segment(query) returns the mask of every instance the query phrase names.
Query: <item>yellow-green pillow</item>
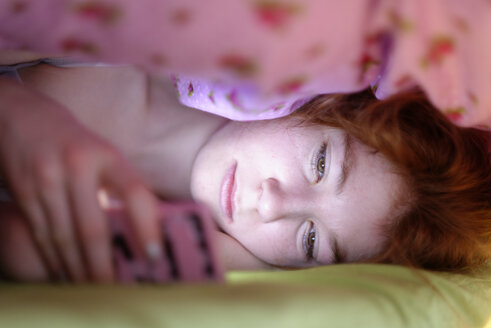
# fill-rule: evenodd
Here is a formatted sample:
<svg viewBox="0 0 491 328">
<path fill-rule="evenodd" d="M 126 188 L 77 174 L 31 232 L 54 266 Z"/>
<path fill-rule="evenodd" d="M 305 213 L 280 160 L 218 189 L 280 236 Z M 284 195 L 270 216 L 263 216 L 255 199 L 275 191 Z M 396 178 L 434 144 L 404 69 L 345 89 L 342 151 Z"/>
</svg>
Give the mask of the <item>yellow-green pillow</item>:
<svg viewBox="0 0 491 328">
<path fill-rule="evenodd" d="M 209 327 L 218 328 L 245 327 L 249 328 L 266 327 L 392 327 L 484 327 L 491 324 L 491 280 L 490 269 L 471 276 L 451 274 L 439 274 L 386 265 L 346 264 L 295 271 L 261 272 L 236 272 L 228 274 L 228 283 L 215 285 L 119 286 L 64 286 L 3 284 L 0 288 L 0 327 L 24 327 L 48 328 L 64 327 Z"/>
</svg>

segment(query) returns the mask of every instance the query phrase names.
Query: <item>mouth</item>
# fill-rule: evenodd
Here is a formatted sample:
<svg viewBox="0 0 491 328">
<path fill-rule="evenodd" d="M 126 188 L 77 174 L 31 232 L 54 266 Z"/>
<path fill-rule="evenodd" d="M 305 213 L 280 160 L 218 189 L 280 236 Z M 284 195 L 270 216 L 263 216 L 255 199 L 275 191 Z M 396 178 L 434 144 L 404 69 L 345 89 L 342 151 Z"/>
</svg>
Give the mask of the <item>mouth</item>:
<svg viewBox="0 0 491 328">
<path fill-rule="evenodd" d="M 221 185 L 220 194 L 220 203 L 223 214 L 228 218 L 228 222 L 231 223 L 233 222 L 233 214 L 235 205 L 234 202 L 234 197 L 236 189 L 235 179 L 235 175 L 237 166 L 237 162 L 234 162 L 226 171 Z"/>
</svg>

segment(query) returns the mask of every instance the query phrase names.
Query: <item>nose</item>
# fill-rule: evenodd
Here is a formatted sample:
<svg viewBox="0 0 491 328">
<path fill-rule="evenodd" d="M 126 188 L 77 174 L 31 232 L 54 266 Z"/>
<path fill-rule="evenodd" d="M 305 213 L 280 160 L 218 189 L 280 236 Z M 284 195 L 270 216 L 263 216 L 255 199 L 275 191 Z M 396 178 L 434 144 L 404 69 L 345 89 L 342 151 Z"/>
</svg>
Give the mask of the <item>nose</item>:
<svg viewBox="0 0 491 328">
<path fill-rule="evenodd" d="M 264 222 L 271 222 L 282 218 L 291 217 L 297 215 L 302 211 L 301 196 L 294 192 L 285 189 L 276 178 L 268 178 L 263 180 L 259 188 L 259 194 L 257 208 L 260 216 Z"/>
</svg>

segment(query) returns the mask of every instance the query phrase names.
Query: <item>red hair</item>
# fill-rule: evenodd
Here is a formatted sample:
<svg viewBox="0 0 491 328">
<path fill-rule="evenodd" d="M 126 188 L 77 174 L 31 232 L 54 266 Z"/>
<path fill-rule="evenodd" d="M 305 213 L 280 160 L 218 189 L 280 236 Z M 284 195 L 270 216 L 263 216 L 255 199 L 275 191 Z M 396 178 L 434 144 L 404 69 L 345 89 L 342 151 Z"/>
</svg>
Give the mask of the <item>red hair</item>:
<svg viewBox="0 0 491 328">
<path fill-rule="evenodd" d="M 342 129 L 368 146 L 383 154 L 395 167 L 397 172 L 404 178 L 408 185 L 407 199 L 401 199 L 403 211 L 394 212 L 395 218 L 383 229 L 388 238 L 384 250 L 368 262 L 401 264 L 419 268 L 446 271 L 465 271 L 480 266 L 489 260 L 491 252 L 491 166 L 489 154 L 489 133 L 480 130 L 455 126 L 428 102 L 423 93 L 418 92 L 403 94 L 384 100 L 376 100 L 370 91 L 366 90 L 356 94 L 346 95 L 324 95 L 316 97 L 293 114 L 309 123 L 325 125 Z"/>
</svg>

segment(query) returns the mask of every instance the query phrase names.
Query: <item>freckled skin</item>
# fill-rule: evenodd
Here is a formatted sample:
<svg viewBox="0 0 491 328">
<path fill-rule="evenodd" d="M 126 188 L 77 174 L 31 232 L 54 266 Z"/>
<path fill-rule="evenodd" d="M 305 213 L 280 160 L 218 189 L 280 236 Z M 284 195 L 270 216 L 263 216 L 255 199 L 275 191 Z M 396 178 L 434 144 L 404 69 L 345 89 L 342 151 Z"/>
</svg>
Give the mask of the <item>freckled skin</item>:
<svg viewBox="0 0 491 328">
<path fill-rule="evenodd" d="M 218 131 L 200 151 L 193 167 L 191 187 L 193 197 L 209 205 L 214 212 L 221 229 L 232 236 L 259 258 L 270 264 L 284 266 L 306 266 L 314 264 L 305 262 L 304 236 L 311 220 L 315 224 L 317 232 L 314 254 L 319 263 L 333 263 L 334 239 L 347 261 L 356 261 L 376 254 L 384 240 L 379 230 L 379 225 L 389 219 L 389 213 L 403 186 L 402 178 L 394 174 L 387 160 L 355 140 L 352 145 L 353 166 L 342 194 L 336 194 L 335 187 L 339 177 L 344 156 L 344 132 L 326 127 L 299 127 L 287 118 L 282 120 L 243 123 L 231 122 Z M 225 172 L 235 160 L 237 164 L 235 178 L 237 189 L 234 199 L 236 207 L 232 223 L 228 222 L 220 206 L 220 187 Z M 312 158 L 324 141 L 327 145 L 326 158 L 326 172 L 321 180 L 316 184 L 316 163 L 312 163 Z"/>
</svg>

